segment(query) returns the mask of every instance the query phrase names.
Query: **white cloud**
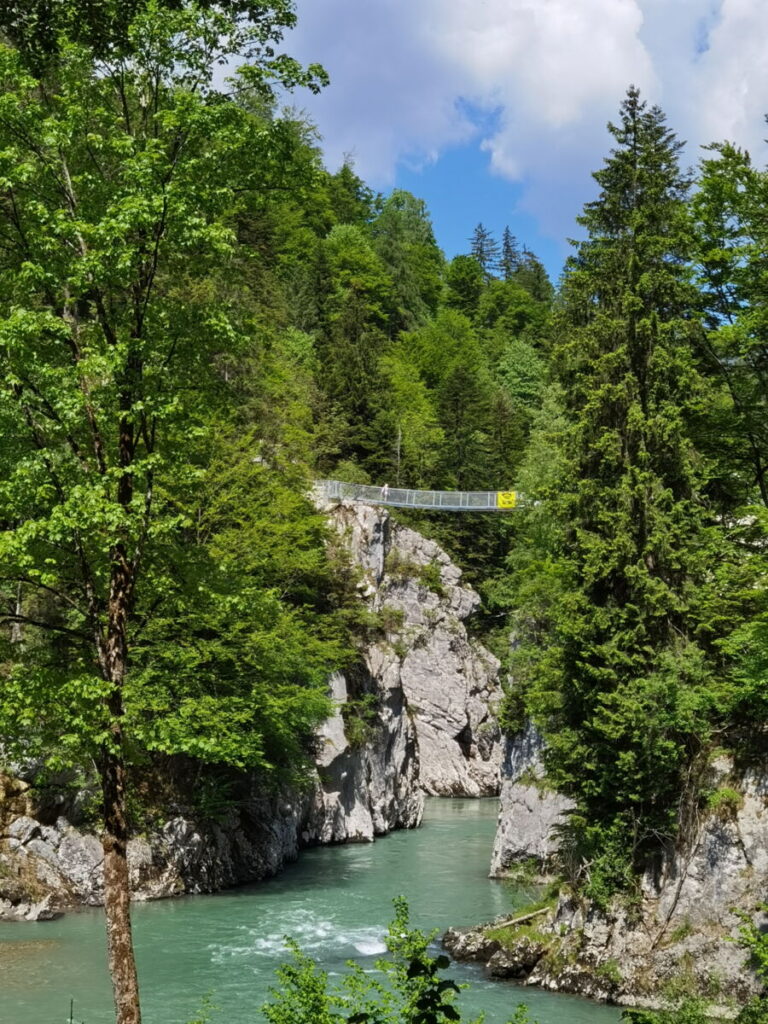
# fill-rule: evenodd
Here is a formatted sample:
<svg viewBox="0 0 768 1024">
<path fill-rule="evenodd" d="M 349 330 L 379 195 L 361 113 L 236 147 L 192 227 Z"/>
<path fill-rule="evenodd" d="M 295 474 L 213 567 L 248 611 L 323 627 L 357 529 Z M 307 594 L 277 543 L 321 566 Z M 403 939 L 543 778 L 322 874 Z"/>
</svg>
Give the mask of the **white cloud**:
<svg viewBox="0 0 768 1024">
<path fill-rule="evenodd" d="M 331 77 L 331 87 L 307 103 L 307 108 L 323 133 L 329 165 L 338 165 L 346 153 L 353 153 L 360 175 L 379 185 L 391 184 L 398 159 L 427 160 L 435 158 L 443 147 L 468 139 L 477 131 L 456 102 L 469 85 L 431 45 L 419 12 L 420 0 L 303 0 L 298 4 L 299 28 L 286 47 L 306 61 L 317 60 L 325 66 Z"/>
<path fill-rule="evenodd" d="M 696 63 L 692 77 L 696 87 L 691 96 L 691 109 L 686 112 L 696 128 L 699 142 L 726 138 L 751 149 L 756 156 L 765 154 L 763 141 L 766 134 L 764 116 L 768 108 L 768 63 L 765 56 L 765 42 L 768 37 L 768 6 L 753 0 L 723 0 L 718 20 L 709 33 L 709 48 Z"/>
<path fill-rule="evenodd" d="M 483 4 L 473 0 L 422 0 L 421 9 L 434 24 L 433 46 L 453 68 L 464 68 L 476 85 L 479 99 L 497 97 L 506 109 L 535 119 L 546 128 L 558 128 L 579 119 L 589 107 L 609 94 L 622 93 L 630 78 L 646 85 L 653 83 L 652 65 L 638 35 L 643 16 L 635 0 L 487 0 Z"/>
<path fill-rule="evenodd" d="M 329 164 L 338 164 L 344 153 L 353 152 L 359 172 L 379 188 L 392 182 L 397 162 L 433 160 L 446 147 L 473 137 L 486 149 L 493 172 L 524 183 L 523 207 L 537 218 L 543 231 L 559 238 L 571 231 L 574 215 L 591 191 L 589 171 L 600 165 L 609 143 L 604 128 L 631 82 L 666 110 L 671 128 L 690 141 L 689 160 L 697 160 L 697 145 L 725 137 L 762 154 L 763 111 L 768 108 L 768 63 L 763 54 L 768 31 L 768 5 L 750 0 L 298 0 L 299 28 L 289 46 L 301 59 L 322 61 L 331 73 L 332 87 L 307 106 L 324 136 Z M 476 109 L 496 112 L 490 131 L 469 116 L 464 100 Z"/>
</svg>

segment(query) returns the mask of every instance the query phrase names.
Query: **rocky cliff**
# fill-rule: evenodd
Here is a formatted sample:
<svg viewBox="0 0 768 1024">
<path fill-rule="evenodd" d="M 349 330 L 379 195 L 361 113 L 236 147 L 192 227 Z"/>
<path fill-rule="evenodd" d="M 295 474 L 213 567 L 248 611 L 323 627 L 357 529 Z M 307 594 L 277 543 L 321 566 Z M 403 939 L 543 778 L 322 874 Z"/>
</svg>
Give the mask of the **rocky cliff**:
<svg viewBox="0 0 768 1024">
<path fill-rule="evenodd" d="M 461 572 L 437 544 L 394 522 L 385 510 L 360 505 L 340 504 L 330 514 L 354 561 L 364 571 L 359 587 L 372 612 L 381 616 L 386 636 L 366 649 L 364 659 L 368 672 L 386 694 L 400 693 L 410 719 L 419 764 L 418 783 L 423 792 L 435 795 L 494 795 L 498 793 L 501 758 L 500 735 L 493 708 L 500 697 L 498 660 L 468 635 L 465 622 L 480 604 L 477 593 L 460 585 Z"/>
<path fill-rule="evenodd" d="M 266 797 L 254 790 L 234 806 L 218 811 L 215 819 L 177 807 L 161 822 L 129 841 L 129 869 L 135 898 L 147 900 L 184 893 L 209 892 L 269 876 L 296 857 L 300 841 L 299 826 L 307 800 L 294 794 Z M 27 781 L 0 777 L 0 919 L 23 920 L 44 920 L 55 916 L 62 909 L 76 904 L 99 905 L 103 900 L 102 844 L 83 821 L 76 800 L 43 802 Z"/>
<path fill-rule="evenodd" d="M 497 792 L 502 747 L 492 709 L 498 697 L 498 662 L 468 636 L 464 622 L 478 604 L 477 594 L 460 585 L 460 571 L 436 544 L 392 522 L 387 511 L 342 503 L 325 509 L 357 577 L 358 596 L 374 624 L 352 672 L 334 674 L 329 684 L 335 712 L 317 734 L 316 779 L 308 791 L 264 797 L 253 780 L 243 779 L 239 801 L 207 815 L 180 799 L 164 819 L 130 842 L 129 857 L 135 898 L 150 899 L 186 892 L 205 892 L 267 877 L 297 856 L 300 847 L 318 843 L 368 841 L 393 829 L 415 827 L 421 820 L 424 793 L 451 795 L 489 795 Z M 0 917 L 35 919 L 51 916 L 58 908 L 77 903 L 99 904 L 102 897 L 100 842 L 84 825 L 78 799 L 41 802 L 32 785 L 33 779 L 6 778 L 0 791 Z"/>
<path fill-rule="evenodd" d="M 451 930 L 445 937 L 446 946 L 457 958 L 484 961 L 491 976 L 516 978 L 531 984 L 626 1005 L 656 1005 L 669 988 L 718 1000 L 733 998 L 742 1003 L 759 988 L 737 941 L 742 911 L 765 926 L 768 920 L 756 910 L 768 888 L 768 784 L 765 771 L 736 772 L 730 759 L 722 758 L 713 765 L 707 787 L 713 796 L 684 841 L 668 848 L 642 878 L 639 902 L 629 907 L 618 903 L 607 913 L 562 891 L 546 906 L 531 913 L 465 930 Z M 500 819 L 492 865 L 494 874 L 507 874 L 524 862 L 546 875 L 557 847 L 556 825 L 570 805 L 566 799 L 545 787 L 540 764 L 540 742 L 531 729 L 508 744 L 504 765 Z"/>
<path fill-rule="evenodd" d="M 564 821 L 564 816 L 572 806 L 572 802 L 547 785 L 541 762 L 542 740 L 531 724 L 520 735 L 504 740 L 498 824 L 492 853 L 490 873 L 492 877 L 504 877 L 518 869 L 533 867 L 539 875 L 547 875 L 557 848 L 557 826 Z"/>
</svg>

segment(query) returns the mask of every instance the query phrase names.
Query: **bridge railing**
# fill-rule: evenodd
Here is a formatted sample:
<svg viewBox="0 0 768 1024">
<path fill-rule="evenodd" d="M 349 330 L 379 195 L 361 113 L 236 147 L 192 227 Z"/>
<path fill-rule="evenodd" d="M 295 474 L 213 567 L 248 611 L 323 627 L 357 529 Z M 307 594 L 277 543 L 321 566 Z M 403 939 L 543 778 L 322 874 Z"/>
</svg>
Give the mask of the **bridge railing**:
<svg viewBox="0 0 768 1024">
<path fill-rule="evenodd" d="M 326 500 L 343 500 L 388 506 L 448 511 L 488 511 L 505 512 L 513 510 L 521 504 L 521 496 L 515 491 L 450 491 L 424 490 L 356 484 L 333 480 L 321 480 L 316 483 L 316 489 Z"/>
</svg>

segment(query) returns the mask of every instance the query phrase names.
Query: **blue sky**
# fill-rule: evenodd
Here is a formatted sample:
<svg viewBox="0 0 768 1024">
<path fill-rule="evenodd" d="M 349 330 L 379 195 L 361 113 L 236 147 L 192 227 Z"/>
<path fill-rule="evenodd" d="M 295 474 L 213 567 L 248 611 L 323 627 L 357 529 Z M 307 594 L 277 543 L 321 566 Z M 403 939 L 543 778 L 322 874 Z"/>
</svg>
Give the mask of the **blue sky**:
<svg viewBox="0 0 768 1024">
<path fill-rule="evenodd" d="M 437 160 L 414 169 L 399 163 L 395 171 L 395 186 L 405 189 L 424 199 L 429 208 L 438 242 L 448 257 L 469 251 L 469 237 L 478 222 L 491 230 L 500 242 L 504 227 L 508 225 L 517 239 L 534 251 L 545 264 L 551 277 L 556 281 L 569 247 L 565 241 L 543 236 L 534 217 L 518 208 L 525 188 L 489 171 L 489 156 L 473 142 L 446 149 Z"/>
<path fill-rule="evenodd" d="M 606 130 L 630 82 L 666 111 L 670 126 L 688 143 L 687 160 L 695 164 L 702 144 L 724 138 L 748 148 L 759 164 L 766 159 L 764 112 L 768 109 L 768 61 L 763 54 L 768 33 L 768 4 L 763 0 L 297 0 L 298 28 L 287 38 L 285 49 L 304 61 L 320 61 L 331 74 L 331 86 L 319 96 L 294 98 L 320 129 L 328 167 L 335 169 L 349 153 L 363 179 L 380 191 L 404 187 L 427 201 L 439 243 L 449 256 L 466 250 L 468 236 L 479 220 L 499 236 L 505 224 L 542 258 L 555 279 L 569 248 L 564 240 L 576 234 L 575 216 L 596 191 L 590 172 L 600 166 L 611 142 Z"/>
</svg>

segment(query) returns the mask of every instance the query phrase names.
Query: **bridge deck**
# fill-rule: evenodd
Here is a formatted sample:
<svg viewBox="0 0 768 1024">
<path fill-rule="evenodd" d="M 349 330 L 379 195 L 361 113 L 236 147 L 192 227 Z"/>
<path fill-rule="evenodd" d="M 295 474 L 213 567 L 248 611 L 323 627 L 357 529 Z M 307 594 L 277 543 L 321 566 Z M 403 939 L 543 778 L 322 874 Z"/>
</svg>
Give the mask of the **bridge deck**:
<svg viewBox="0 0 768 1024">
<path fill-rule="evenodd" d="M 316 488 L 320 495 L 328 500 L 343 500 L 377 505 L 445 511 L 479 511 L 510 512 L 520 505 L 522 496 L 513 490 L 503 491 L 452 491 L 418 490 L 393 487 L 353 484 L 332 480 L 321 480 L 316 483 Z"/>
</svg>

